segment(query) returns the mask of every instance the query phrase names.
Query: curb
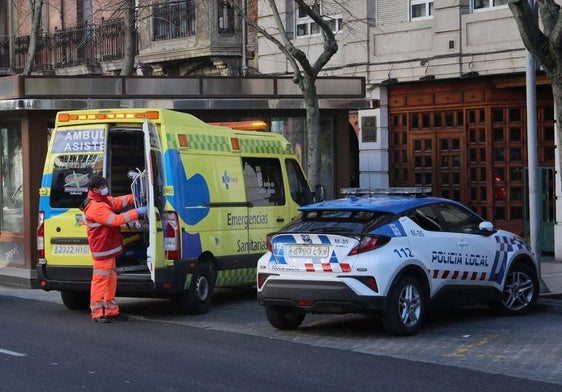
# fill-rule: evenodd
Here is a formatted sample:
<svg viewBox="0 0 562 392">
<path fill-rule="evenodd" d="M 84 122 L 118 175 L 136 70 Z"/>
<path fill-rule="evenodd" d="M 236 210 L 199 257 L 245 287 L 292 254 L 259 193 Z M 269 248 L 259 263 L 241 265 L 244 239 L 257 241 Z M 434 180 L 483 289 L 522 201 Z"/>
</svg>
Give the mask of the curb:
<svg viewBox="0 0 562 392">
<path fill-rule="evenodd" d="M 547 311 L 553 313 L 562 313 L 562 294 L 554 294 L 550 295 L 540 295 L 537 305 L 541 307 Z"/>
</svg>

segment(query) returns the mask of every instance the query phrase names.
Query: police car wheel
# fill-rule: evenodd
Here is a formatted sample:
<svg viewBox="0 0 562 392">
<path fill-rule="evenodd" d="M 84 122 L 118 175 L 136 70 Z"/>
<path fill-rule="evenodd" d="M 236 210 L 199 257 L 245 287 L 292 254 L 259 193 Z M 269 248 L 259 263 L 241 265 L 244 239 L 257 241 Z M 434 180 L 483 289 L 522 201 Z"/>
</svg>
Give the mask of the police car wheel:
<svg viewBox="0 0 562 392">
<path fill-rule="evenodd" d="M 427 300 L 425 298 L 425 294 L 419 281 L 413 277 L 409 276 L 404 276 L 399 279 L 391 290 L 388 299 L 388 307 L 382 317 L 383 325 L 388 332 L 398 336 L 405 336 L 412 335 L 418 331 L 425 317 Z"/>
<path fill-rule="evenodd" d="M 510 316 L 513 315 L 521 315 L 527 313 L 537 302 L 540 292 L 540 284 L 536 272 L 528 266 L 520 263 L 517 263 L 512 265 L 507 275 L 503 290 L 502 297 L 496 307 L 501 314 Z"/>
<path fill-rule="evenodd" d="M 298 328 L 302 323 L 306 315 L 306 313 L 296 308 L 285 306 L 269 305 L 265 305 L 265 309 L 267 318 L 271 325 L 276 328 L 282 330 L 292 330 Z"/>
<path fill-rule="evenodd" d="M 179 305 L 183 313 L 192 314 L 202 314 L 207 313 L 212 303 L 213 291 L 213 286 L 207 274 L 194 274 L 191 281 L 189 289 L 179 296 Z"/>
<path fill-rule="evenodd" d="M 66 290 L 61 292 L 61 298 L 63 303 L 68 309 L 75 310 L 85 310 L 89 308 L 90 302 L 90 297 L 88 292 L 70 291 Z"/>
</svg>

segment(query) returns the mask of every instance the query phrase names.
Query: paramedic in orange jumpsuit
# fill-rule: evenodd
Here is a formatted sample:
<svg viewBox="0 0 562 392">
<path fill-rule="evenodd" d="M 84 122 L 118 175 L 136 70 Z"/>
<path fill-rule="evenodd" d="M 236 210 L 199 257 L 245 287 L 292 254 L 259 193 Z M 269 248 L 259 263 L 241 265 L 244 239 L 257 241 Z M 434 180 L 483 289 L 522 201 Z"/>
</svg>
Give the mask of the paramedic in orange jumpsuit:
<svg viewBox="0 0 562 392">
<path fill-rule="evenodd" d="M 135 203 L 132 194 L 115 197 L 108 196 L 107 180 L 99 175 L 94 175 L 90 178 L 89 185 L 88 200 L 83 210 L 87 227 L 88 240 L 93 260 L 93 272 L 91 284 L 90 305 L 92 321 L 108 323 L 113 320 L 126 319 L 119 315 L 119 308 L 115 300 L 115 296 L 117 284 L 116 263 L 116 257 L 123 252 L 123 244 L 120 230 L 120 226 L 137 219 L 141 215 L 146 213 L 146 207 L 141 207 L 118 214 L 115 211 Z"/>
</svg>

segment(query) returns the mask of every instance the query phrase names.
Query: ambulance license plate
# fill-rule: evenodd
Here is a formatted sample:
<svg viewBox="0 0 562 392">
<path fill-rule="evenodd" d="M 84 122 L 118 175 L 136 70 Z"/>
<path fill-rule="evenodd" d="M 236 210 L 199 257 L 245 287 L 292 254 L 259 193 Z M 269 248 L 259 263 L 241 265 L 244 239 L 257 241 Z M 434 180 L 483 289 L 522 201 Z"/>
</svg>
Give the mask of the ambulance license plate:
<svg viewBox="0 0 562 392">
<path fill-rule="evenodd" d="M 327 258 L 329 254 L 329 245 L 287 245 L 287 257 L 314 257 Z"/>
<path fill-rule="evenodd" d="M 54 245 L 53 253 L 56 255 L 88 255 L 89 253 L 89 246 L 87 245 Z"/>
</svg>

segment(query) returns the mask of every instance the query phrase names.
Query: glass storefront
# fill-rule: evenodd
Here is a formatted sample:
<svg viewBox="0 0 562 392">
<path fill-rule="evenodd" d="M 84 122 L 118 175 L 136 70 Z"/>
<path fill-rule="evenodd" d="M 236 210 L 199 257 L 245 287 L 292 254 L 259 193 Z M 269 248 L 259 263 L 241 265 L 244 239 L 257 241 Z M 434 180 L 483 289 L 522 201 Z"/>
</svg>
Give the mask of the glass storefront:
<svg viewBox="0 0 562 392">
<path fill-rule="evenodd" d="M 0 190 L 1 209 L 0 216 L 0 228 L 1 232 L 22 232 L 23 228 L 23 189 L 22 146 L 20 126 L 19 121 L 2 121 L 0 124 L 0 148 L 1 152 L 0 167 L 2 186 Z"/>
<path fill-rule="evenodd" d="M 326 189 L 326 198 L 330 199 L 334 197 L 334 175 L 333 177 L 334 169 L 333 165 L 334 159 L 334 140 L 335 136 L 334 121 L 332 117 L 321 118 L 320 128 L 320 138 L 317 145 L 320 149 L 321 159 L 321 175 L 320 182 Z M 284 117 L 282 118 L 271 118 L 271 131 L 282 134 L 289 141 L 295 152 L 297 157 L 305 172 L 307 172 L 306 149 L 306 134 L 305 130 L 306 124 L 306 117 Z M 315 183 L 310 185 L 314 187 Z"/>
<path fill-rule="evenodd" d="M 19 121 L 3 120 L 0 123 L 0 149 L 1 153 L 0 166 L 1 179 L 0 196 L 1 205 L 0 208 L 0 233 L 5 234 L 12 233 L 19 234 L 23 232 L 23 190 L 22 145 L 20 123 Z M 24 255 L 23 246 L 22 242 L 3 241 L 0 244 L 0 265 L 24 265 Z"/>
</svg>

